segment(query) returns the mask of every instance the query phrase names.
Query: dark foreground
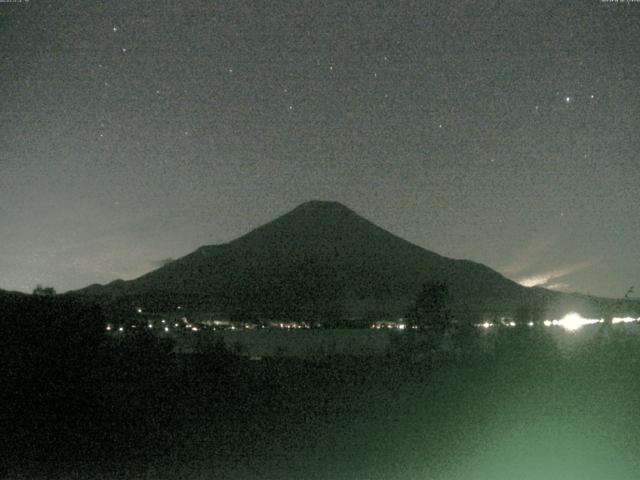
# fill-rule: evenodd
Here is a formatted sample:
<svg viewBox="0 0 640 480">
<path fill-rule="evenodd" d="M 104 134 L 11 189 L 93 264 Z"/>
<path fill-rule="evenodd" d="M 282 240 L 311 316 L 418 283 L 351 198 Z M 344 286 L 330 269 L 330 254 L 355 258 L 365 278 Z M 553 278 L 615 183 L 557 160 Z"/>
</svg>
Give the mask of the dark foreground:
<svg viewBox="0 0 640 480">
<path fill-rule="evenodd" d="M 524 332 L 507 334 L 494 353 L 457 356 L 403 351 L 401 344 L 387 356 L 364 358 L 327 358 L 305 361 L 288 359 L 251 361 L 214 348 L 202 355 L 178 358 L 168 353 L 168 346 L 147 337 L 126 344 L 103 343 L 90 355 L 76 359 L 87 363 L 85 368 L 60 372 L 56 362 L 48 373 L 44 362 L 30 379 L 13 379 L 12 390 L 4 393 L 2 424 L 3 478 L 102 479 L 463 479 L 468 480 L 636 479 L 640 468 L 640 377 L 638 372 L 640 353 L 636 339 L 615 338 L 593 345 L 569 358 L 560 356 L 548 341 Z"/>
</svg>

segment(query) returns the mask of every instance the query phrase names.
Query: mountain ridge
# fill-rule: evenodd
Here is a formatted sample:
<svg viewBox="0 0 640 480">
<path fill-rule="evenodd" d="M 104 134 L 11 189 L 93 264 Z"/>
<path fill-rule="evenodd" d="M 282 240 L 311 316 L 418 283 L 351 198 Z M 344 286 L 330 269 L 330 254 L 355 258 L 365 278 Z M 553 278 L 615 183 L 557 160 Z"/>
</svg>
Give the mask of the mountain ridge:
<svg viewBox="0 0 640 480">
<path fill-rule="evenodd" d="M 72 293 L 104 300 L 165 298 L 160 303 L 183 302 L 198 299 L 201 308 L 229 316 L 235 315 L 274 318 L 310 315 L 319 318 L 334 315 L 349 317 L 376 316 L 402 316 L 411 305 L 423 284 L 439 282 L 448 284 L 453 299 L 452 308 L 460 316 L 511 314 L 523 306 L 530 309 L 550 311 L 556 304 L 568 303 L 569 295 L 540 288 L 524 287 L 482 264 L 469 260 L 448 258 L 418 246 L 387 231 L 338 202 L 311 200 L 237 238 L 222 244 L 206 245 L 170 263 L 130 281 L 116 280 L 106 285 L 93 285 Z M 588 303 L 576 296 L 573 303 Z"/>
</svg>

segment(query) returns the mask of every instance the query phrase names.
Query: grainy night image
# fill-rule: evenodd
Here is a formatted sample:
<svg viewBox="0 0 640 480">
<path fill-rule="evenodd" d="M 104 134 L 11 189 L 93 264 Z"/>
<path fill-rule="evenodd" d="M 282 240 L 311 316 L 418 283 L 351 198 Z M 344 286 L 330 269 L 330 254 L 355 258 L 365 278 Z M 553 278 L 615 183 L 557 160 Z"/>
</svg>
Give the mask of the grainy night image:
<svg viewBox="0 0 640 480">
<path fill-rule="evenodd" d="M 565 1 L 156 1 L 0 0 L 0 479 L 453 480 L 636 480 L 640 475 L 640 55 L 640 2 L 595 0 Z"/>
</svg>

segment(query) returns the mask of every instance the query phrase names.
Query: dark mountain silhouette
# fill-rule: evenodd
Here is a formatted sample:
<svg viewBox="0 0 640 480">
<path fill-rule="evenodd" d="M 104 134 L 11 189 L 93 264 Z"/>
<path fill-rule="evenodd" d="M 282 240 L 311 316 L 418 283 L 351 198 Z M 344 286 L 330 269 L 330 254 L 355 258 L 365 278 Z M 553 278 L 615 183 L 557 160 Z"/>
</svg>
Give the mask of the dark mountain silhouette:
<svg viewBox="0 0 640 480">
<path fill-rule="evenodd" d="M 483 265 L 470 261 L 447 258 L 412 244 L 380 228 L 339 203 L 333 202 L 311 201 L 229 243 L 202 247 L 190 254 L 131 281 L 117 280 L 104 286 L 92 285 L 75 293 L 103 302 L 142 302 L 163 310 L 181 302 L 195 309 L 214 311 L 226 315 L 280 318 L 304 314 L 320 318 L 333 316 L 360 317 L 368 315 L 402 316 L 415 298 L 424 283 L 443 282 L 449 286 L 455 314 L 477 317 L 480 313 L 513 314 L 524 307 L 539 311 L 567 301 L 566 295 L 540 288 L 525 288 Z"/>
</svg>

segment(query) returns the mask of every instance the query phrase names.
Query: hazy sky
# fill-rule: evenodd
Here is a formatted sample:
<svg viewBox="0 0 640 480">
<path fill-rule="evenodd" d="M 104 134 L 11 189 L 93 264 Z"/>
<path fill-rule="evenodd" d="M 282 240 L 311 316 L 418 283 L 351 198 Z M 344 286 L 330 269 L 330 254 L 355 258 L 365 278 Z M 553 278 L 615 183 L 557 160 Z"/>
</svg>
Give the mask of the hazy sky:
<svg viewBox="0 0 640 480">
<path fill-rule="evenodd" d="M 640 2 L 564 1 L 256 1 L 26 1 L 0 4 L 0 288 L 30 291 L 39 282 L 61 291 L 120 278 L 131 279 L 157 267 L 165 258 L 182 256 L 202 245 L 229 241 L 310 199 L 336 200 L 401 237 L 440 254 L 482 262 L 521 283 L 619 297 L 632 285 L 640 286 Z"/>
</svg>

